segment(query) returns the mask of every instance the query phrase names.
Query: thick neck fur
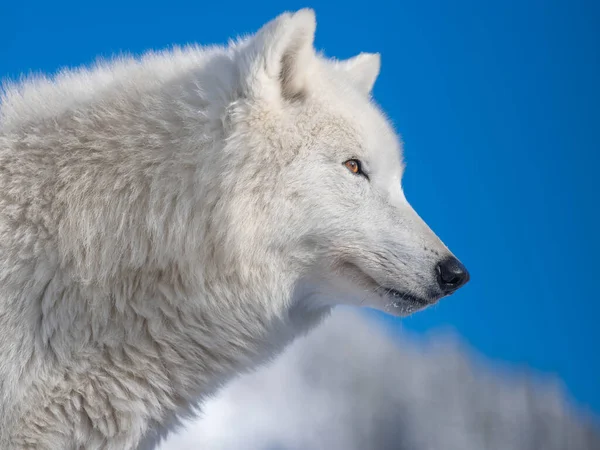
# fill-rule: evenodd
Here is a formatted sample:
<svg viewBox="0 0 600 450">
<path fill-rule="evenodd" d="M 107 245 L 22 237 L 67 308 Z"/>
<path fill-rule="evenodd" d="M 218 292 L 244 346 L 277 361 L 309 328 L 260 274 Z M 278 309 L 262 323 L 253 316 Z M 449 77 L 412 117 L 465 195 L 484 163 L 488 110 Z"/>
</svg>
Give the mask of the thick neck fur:
<svg viewBox="0 0 600 450">
<path fill-rule="evenodd" d="M 236 99 L 233 56 L 225 50 L 203 51 L 191 49 L 119 63 L 106 69 L 62 75 L 55 82 L 39 81 L 8 91 L 0 115 L 0 235 L 10 237 L 0 239 L 0 330 L 18 337 L 19 346 L 0 340 L 0 448 L 130 448 L 138 444 L 151 426 L 166 425 L 234 373 L 239 372 L 283 347 L 296 333 L 318 320 L 322 313 L 294 315 L 290 302 L 298 269 L 281 248 L 254 245 L 252 253 L 242 250 L 239 239 L 264 241 L 269 229 L 257 216 L 253 222 L 252 211 L 242 193 L 253 188 L 250 180 L 237 180 L 230 165 L 245 164 L 244 154 L 232 154 L 227 147 L 228 106 Z M 256 183 L 269 183 L 257 167 Z M 34 103 L 46 105 L 36 112 L 28 109 Z M 45 97 L 45 102 L 31 102 L 32 95 Z M 82 90 L 76 96 L 66 88 Z M 235 201 L 221 202 L 225 194 Z M 210 62 L 211 72 L 203 69 Z"/>
</svg>

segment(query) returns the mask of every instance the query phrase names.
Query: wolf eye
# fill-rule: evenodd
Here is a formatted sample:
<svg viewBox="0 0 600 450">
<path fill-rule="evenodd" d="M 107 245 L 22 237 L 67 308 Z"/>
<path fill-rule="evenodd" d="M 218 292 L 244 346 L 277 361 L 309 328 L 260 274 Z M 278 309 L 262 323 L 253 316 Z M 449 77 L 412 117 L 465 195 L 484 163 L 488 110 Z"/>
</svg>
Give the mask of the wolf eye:
<svg viewBox="0 0 600 450">
<path fill-rule="evenodd" d="M 354 174 L 359 175 L 364 175 L 360 161 L 356 159 L 349 159 L 351 160 L 347 160 L 344 164 L 347 169 Z"/>
</svg>

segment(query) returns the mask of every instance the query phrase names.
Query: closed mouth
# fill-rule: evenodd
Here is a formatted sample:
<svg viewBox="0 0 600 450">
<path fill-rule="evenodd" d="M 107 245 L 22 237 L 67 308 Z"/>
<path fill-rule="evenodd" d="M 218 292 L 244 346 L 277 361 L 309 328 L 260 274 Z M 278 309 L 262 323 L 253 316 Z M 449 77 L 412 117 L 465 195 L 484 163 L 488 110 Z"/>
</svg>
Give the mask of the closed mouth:
<svg viewBox="0 0 600 450">
<path fill-rule="evenodd" d="M 387 297 L 392 301 L 392 306 L 396 307 L 406 303 L 423 306 L 427 306 L 431 304 L 431 302 L 423 298 L 404 292 L 391 288 L 379 288 L 380 295 Z"/>
<path fill-rule="evenodd" d="M 391 302 L 388 305 L 396 308 L 408 305 L 419 309 L 430 305 L 435 302 L 412 294 L 410 293 L 393 288 L 383 286 L 372 277 L 359 268 L 356 264 L 351 263 L 347 263 L 343 266 L 354 274 L 360 276 L 366 284 L 373 286 L 375 291 L 383 298 Z"/>
</svg>

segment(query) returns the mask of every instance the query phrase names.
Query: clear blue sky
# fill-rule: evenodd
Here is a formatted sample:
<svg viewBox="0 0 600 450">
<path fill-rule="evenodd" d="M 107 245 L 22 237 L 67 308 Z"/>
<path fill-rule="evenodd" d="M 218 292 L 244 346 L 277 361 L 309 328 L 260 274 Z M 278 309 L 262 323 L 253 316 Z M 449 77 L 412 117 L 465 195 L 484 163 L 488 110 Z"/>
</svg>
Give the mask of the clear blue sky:
<svg viewBox="0 0 600 450">
<path fill-rule="evenodd" d="M 382 71 L 373 93 L 405 139 L 408 168 L 404 182 L 406 194 L 418 211 L 469 268 L 473 277 L 468 287 L 431 310 L 397 324 L 417 332 L 440 326 L 453 326 L 472 346 L 489 356 L 560 375 L 576 400 L 600 413 L 600 263 L 598 182 L 600 161 L 600 2 L 590 0 L 481 2 L 477 0 L 415 1 L 396 2 L 373 0 L 366 3 L 316 0 L 311 3 L 290 1 L 121 1 L 83 2 L 30 0 L 26 2 L 4 2 L 1 9 L 0 46 L 0 78 L 14 78 L 23 72 L 47 72 L 92 61 L 97 55 L 108 56 L 116 52 L 135 52 L 189 42 L 223 43 L 236 34 L 250 33 L 284 10 L 310 6 L 317 10 L 317 46 L 333 57 L 349 57 L 361 51 L 377 51 L 382 53 Z"/>
</svg>

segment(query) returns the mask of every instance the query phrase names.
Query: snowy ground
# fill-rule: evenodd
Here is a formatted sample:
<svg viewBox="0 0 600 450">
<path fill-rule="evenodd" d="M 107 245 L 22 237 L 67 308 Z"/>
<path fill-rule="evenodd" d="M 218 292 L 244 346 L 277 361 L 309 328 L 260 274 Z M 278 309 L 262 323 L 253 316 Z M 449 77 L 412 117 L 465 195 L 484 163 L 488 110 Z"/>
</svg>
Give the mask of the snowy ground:
<svg viewBox="0 0 600 450">
<path fill-rule="evenodd" d="M 535 450 L 600 450 L 600 439 L 588 416 L 573 408 L 558 381 L 508 369 L 485 361 L 468 350 L 450 335 L 431 336 L 425 341 L 390 334 L 371 318 L 348 309 L 342 309 L 306 338 L 299 339 L 274 363 L 237 379 L 205 405 L 203 415 L 178 433 L 172 435 L 160 446 L 160 450 L 214 449 L 219 450 L 385 450 Z"/>
</svg>

